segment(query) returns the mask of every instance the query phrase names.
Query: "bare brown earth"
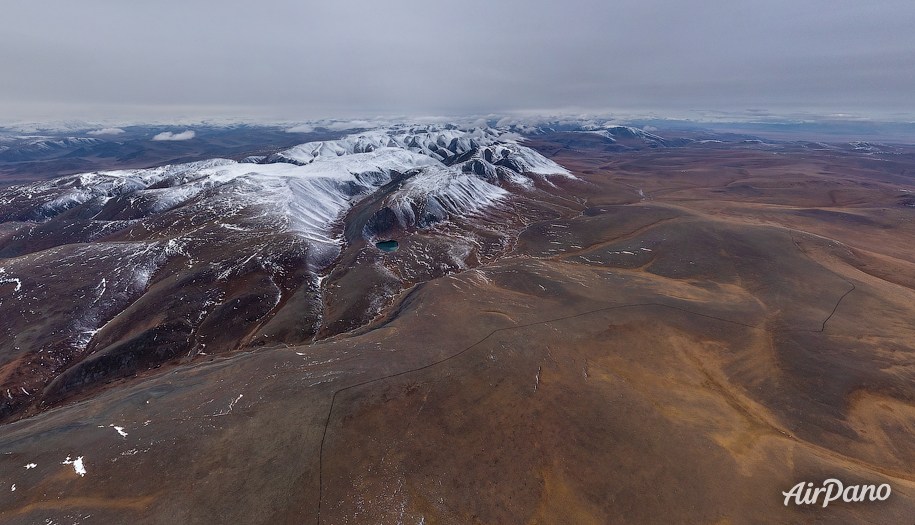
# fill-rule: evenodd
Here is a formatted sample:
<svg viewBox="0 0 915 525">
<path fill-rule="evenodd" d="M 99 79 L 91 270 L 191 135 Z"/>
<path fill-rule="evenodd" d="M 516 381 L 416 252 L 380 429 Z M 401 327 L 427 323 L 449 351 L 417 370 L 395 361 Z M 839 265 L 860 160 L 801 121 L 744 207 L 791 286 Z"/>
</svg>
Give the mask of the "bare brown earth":
<svg viewBox="0 0 915 525">
<path fill-rule="evenodd" d="M 371 323 L 305 346 L 264 348 L 195 361 L 109 388 L 90 398 L 0 427 L 0 518 L 3 523 L 415 523 L 436 524 L 775 523 L 912 523 L 915 512 L 915 216 L 907 192 L 915 191 L 911 161 L 898 157 L 702 146 L 620 153 L 570 147 L 549 137 L 532 144 L 581 178 L 553 190 L 562 200 L 540 208 L 505 255 L 480 260 L 478 266 L 415 284 Z M 886 502 L 833 503 L 828 507 L 783 505 L 782 493 L 801 481 L 821 482 L 834 477 L 848 484 L 891 484 L 892 495 Z M 83 456 L 85 477 L 62 461 Z"/>
</svg>

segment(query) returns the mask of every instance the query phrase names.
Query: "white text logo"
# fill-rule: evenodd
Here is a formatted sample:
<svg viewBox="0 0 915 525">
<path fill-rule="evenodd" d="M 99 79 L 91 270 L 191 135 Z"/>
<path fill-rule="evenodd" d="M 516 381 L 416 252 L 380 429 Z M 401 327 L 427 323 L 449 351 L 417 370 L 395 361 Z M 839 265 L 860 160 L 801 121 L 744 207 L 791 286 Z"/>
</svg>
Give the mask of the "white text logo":
<svg viewBox="0 0 915 525">
<path fill-rule="evenodd" d="M 873 485 L 850 485 L 845 487 L 841 481 L 833 477 L 824 481 L 822 487 L 814 488 L 813 482 L 801 482 L 797 484 L 788 492 L 782 492 L 784 499 L 784 505 L 787 506 L 792 499 L 796 505 L 802 505 L 817 504 L 822 494 L 822 507 L 826 507 L 831 503 L 840 499 L 845 502 L 882 501 L 888 499 L 891 493 L 891 488 L 889 484 Z"/>
</svg>

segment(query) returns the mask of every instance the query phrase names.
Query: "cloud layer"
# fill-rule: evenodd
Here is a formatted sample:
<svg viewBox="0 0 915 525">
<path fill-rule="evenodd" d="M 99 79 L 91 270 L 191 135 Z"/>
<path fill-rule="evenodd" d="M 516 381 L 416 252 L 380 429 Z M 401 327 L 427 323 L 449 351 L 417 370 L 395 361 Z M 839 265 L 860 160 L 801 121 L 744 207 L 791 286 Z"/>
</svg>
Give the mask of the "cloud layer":
<svg viewBox="0 0 915 525">
<path fill-rule="evenodd" d="M 182 132 L 177 133 L 171 132 L 163 132 L 156 135 L 151 139 L 154 141 L 181 141 L 193 139 L 196 135 L 195 131 L 191 130 L 187 130 Z"/>
<path fill-rule="evenodd" d="M 90 135 L 100 136 L 113 135 L 117 135 L 125 133 L 124 129 L 118 128 L 101 128 L 103 129 L 91 130 L 86 133 Z"/>
<path fill-rule="evenodd" d="M 19 118 L 244 116 L 297 119 L 378 115 L 454 115 L 512 111 L 605 110 L 644 110 L 667 114 L 686 110 L 729 111 L 752 109 L 829 112 L 915 113 L 915 4 L 909 0 L 856 1 L 846 0 L 681 0 L 564 1 L 526 0 L 439 2 L 296 2 L 265 0 L 252 10 L 247 0 L 131 2 L 49 0 L 45 2 L 10 2 L 0 20 L 0 59 L 0 115 Z"/>
</svg>

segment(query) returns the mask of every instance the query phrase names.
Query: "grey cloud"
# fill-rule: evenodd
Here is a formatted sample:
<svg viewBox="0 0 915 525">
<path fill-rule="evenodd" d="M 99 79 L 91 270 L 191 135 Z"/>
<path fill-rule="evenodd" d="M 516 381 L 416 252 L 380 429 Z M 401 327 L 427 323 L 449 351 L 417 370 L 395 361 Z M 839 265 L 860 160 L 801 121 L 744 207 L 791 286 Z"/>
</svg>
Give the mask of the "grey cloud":
<svg viewBox="0 0 915 525">
<path fill-rule="evenodd" d="M 438 2 L 394 1 L 284 2 L 269 0 L 254 4 L 237 0 L 188 2 L 169 0 L 142 3 L 89 0 L 79 2 L 53 1 L 7 4 L 0 25 L 0 66 L 5 74 L 0 86 L 0 118 L 238 116 L 294 119 L 402 114 L 458 114 L 523 111 L 606 111 L 618 109 L 675 112 L 694 110 L 732 111 L 759 108 L 776 111 L 915 113 L 910 94 L 915 91 L 915 4 L 909 1 L 854 2 L 846 0 L 585 1 L 548 2 L 540 0 Z"/>
</svg>

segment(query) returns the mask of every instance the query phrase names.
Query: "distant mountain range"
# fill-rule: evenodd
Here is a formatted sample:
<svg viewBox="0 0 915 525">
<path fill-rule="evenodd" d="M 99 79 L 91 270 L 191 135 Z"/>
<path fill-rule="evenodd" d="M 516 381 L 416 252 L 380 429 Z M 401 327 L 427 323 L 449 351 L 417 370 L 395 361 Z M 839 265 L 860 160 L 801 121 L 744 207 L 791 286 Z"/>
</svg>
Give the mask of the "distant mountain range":
<svg viewBox="0 0 915 525">
<path fill-rule="evenodd" d="M 188 128 L 157 126 L 131 126 L 106 130 L 94 128 L 74 129 L 22 129 L 0 128 L 0 186 L 51 178 L 58 176 L 97 170 L 150 167 L 224 157 L 239 159 L 252 155 L 269 154 L 305 141 L 339 137 L 341 133 L 335 132 L 303 134 L 286 132 L 282 127 L 236 125 L 211 127 L 197 126 L 193 128 L 193 138 L 189 140 L 153 140 L 158 134 L 180 132 Z"/>
</svg>

